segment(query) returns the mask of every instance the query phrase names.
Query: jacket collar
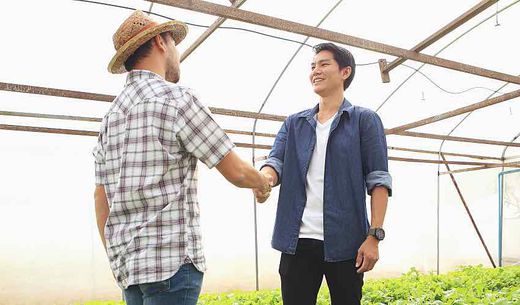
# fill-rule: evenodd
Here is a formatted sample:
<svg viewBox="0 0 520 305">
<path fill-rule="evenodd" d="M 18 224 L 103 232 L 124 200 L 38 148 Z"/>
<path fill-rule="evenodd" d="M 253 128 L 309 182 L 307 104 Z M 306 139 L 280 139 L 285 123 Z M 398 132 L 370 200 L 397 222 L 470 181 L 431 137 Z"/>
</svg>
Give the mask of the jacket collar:
<svg viewBox="0 0 520 305">
<path fill-rule="evenodd" d="M 342 103 L 337 112 L 341 114 L 345 112 L 351 117 L 354 110 L 354 106 L 345 98 L 344 98 Z M 312 108 L 302 112 L 298 116 L 302 118 L 306 118 L 309 120 L 313 119 L 316 114 L 318 113 L 319 109 L 319 104 L 316 105 L 316 106 Z"/>
</svg>

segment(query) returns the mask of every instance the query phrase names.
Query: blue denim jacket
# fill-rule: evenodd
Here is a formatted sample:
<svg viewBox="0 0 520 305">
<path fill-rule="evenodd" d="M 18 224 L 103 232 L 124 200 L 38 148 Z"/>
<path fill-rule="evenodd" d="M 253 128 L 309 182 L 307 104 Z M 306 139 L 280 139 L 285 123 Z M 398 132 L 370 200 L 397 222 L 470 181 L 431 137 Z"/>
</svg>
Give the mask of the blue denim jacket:
<svg viewBox="0 0 520 305">
<path fill-rule="evenodd" d="M 368 109 L 351 105 L 345 98 L 337 115 L 332 122 L 326 152 L 323 202 L 325 261 L 332 262 L 347 260 L 355 257 L 359 248 L 366 238 L 369 226 L 366 209 L 365 190 L 370 194 L 372 189 L 377 186 L 385 186 L 391 195 L 392 182 L 388 169 L 387 146 L 382 122 L 376 113 Z M 319 109 L 318 105 L 314 108 L 290 116 L 286 119 L 277 135 L 272 149 L 264 166 L 270 166 L 277 172 L 280 188 L 276 218 L 272 241 L 272 247 L 284 253 L 295 254 L 302 217 L 306 203 L 306 177 L 316 140 L 316 121 L 315 116 Z"/>
</svg>

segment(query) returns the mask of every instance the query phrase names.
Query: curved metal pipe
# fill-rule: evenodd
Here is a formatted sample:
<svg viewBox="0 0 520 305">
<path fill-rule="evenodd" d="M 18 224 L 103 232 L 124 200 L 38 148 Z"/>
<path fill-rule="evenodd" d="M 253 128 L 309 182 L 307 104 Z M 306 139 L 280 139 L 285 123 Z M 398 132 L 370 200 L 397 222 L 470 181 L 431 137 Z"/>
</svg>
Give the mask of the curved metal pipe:
<svg viewBox="0 0 520 305">
<path fill-rule="evenodd" d="M 510 146 L 505 146 L 502 152 L 501 156 L 503 163 L 505 160 L 505 154 L 507 150 Z M 510 143 L 514 143 L 514 141 L 520 137 L 520 132 L 518 133 L 517 134 L 517 135 L 510 140 Z M 503 167 L 502 171 L 504 169 Z"/>
</svg>

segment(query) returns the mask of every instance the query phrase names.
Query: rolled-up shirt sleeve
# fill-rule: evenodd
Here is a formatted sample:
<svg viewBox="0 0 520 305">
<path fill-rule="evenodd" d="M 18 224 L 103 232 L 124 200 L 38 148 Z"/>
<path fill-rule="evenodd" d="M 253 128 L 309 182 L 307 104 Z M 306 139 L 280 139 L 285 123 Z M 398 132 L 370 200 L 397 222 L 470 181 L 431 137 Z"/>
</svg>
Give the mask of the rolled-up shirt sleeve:
<svg viewBox="0 0 520 305">
<path fill-rule="evenodd" d="M 361 148 L 363 171 L 368 195 L 370 195 L 374 187 L 381 186 L 387 188 L 390 197 L 392 194 L 392 178 L 388 170 L 388 159 L 386 138 L 382 122 L 377 113 L 368 110 L 362 113 L 360 125 L 361 131 Z"/>
<path fill-rule="evenodd" d="M 281 183 L 281 180 L 283 172 L 283 168 L 285 148 L 287 137 L 287 119 L 282 125 L 277 135 L 273 145 L 271 151 L 265 164 L 261 168 L 268 166 L 274 169 L 278 177 L 277 181 L 277 185 Z"/>
</svg>

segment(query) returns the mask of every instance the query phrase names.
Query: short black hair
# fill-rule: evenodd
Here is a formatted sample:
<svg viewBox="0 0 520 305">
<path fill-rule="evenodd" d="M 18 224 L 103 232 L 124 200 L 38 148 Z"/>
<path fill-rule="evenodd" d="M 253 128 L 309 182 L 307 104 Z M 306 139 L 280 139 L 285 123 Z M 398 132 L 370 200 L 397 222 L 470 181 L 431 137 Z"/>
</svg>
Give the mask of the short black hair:
<svg viewBox="0 0 520 305">
<path fill-rule="evenodd" d="M 135 66 L 141 58 L 148 56 L 151 50 L 153 37 L 152 38 L 143 44 L 126 60 L 124 64 L 126 71 L 130 71 L 134 69 Z M 173 39 L 173 35 L 172 32 L 166 32 L 160 33 L 160 34 L 163 39 L 167 40 L 168 38 L 169 37 Z"/>
<path fill-rule="evenodd" d="M 350 85 L 354 77 L 355 73 L 355 61 L 353 55 L 346 49 L 336 45 L 332 43 L 321 43 L 313 47 L 314 53 L 317 54 L 322 51 L 327 50 L 325 51 L 330 51 L 333 55 L 334 60 L 338 63 L 339 68 L 342 69 L 346 67 L 351 67 L 351 73 L 349 77 L 344 81 L 344 90 L 346 90 Z"/>
</svg>

